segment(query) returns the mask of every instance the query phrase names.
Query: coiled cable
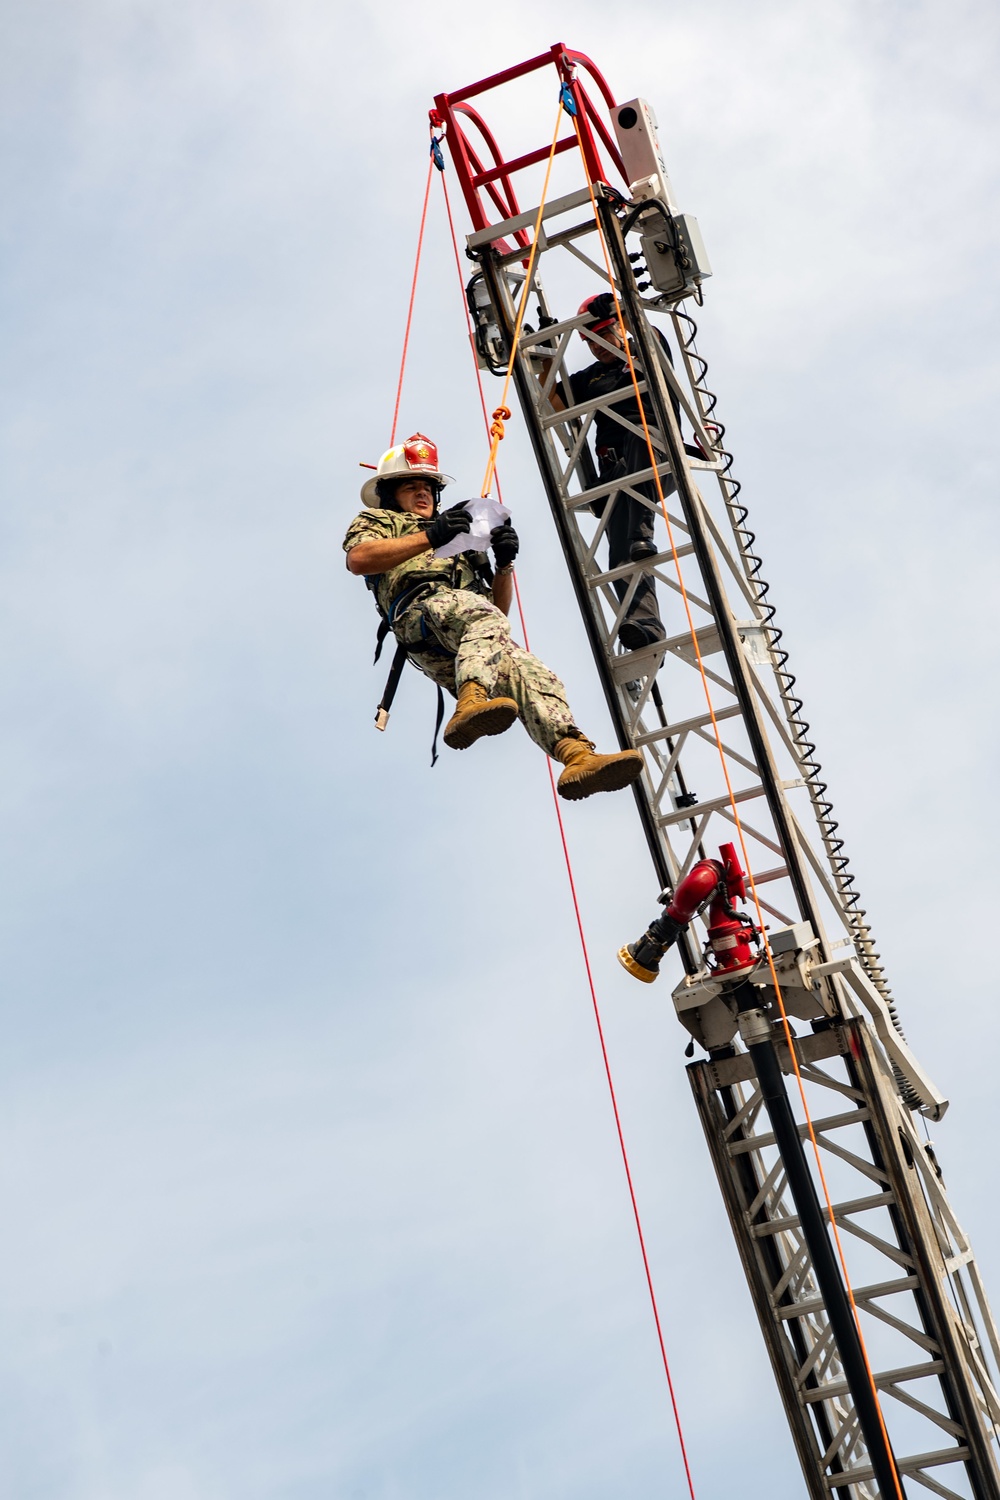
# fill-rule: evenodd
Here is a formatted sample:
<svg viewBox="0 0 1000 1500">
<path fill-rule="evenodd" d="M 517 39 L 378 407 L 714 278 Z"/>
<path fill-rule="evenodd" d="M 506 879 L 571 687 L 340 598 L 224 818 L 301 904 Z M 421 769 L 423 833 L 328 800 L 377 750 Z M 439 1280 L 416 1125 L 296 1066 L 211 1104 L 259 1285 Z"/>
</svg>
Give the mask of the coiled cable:
<svg viewBox="0 0 1000 1500">
<path fill-rule="evenodd" d="M 689 313 L 677 306 L 672 309 L 678 336 L 705 429 L 713 436 L 714 453 L 722 462 L 720 484 L 746 574 L 757 605 L 797 761 L 814 810 L 845 923 L 850 931 L 861 966 L 884 1002 L 896 1032 L 905 1040 L 902 1024 L 871 933 L 838 828 L 814 744 L 810 739 L 810 725 L 803 715 L 803 701 L 795 692 L 796 677 L 788 668 L 789 654 L 781 644 L 783 632 L 775 622 L 776 607 L 769 601 L 770 584 L 761 575 L 762 560 L 754 551 L 755 535 L 746 524 L 750 511 L 739 498 L 742 485 L 732 474 L 733 456 L 724 446 L 725 428 L 716 415 L 717 397 L 707 384 L 708 363 L 696 348 L 697 325 Z M 896 1064 L 891 1065 L 901 1097 L 910 1108 L 918 1108 L 921 1101 Z"/>
</svg>

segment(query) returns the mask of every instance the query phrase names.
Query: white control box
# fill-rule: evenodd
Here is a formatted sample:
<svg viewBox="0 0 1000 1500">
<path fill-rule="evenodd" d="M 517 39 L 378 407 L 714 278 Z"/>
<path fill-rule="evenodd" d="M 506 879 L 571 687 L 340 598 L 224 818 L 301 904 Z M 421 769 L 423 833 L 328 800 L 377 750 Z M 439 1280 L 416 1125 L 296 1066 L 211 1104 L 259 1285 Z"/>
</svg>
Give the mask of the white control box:
<svg viewBox="0 0 1000 1500">
<path fill-rule="evenodd" d="M 673 213 L 676 209 L 668 174 L 659 144 L 656 118 L 651 106 L 643 99 L 637 98 L 613 108 L 612 121 L 631 191 L 635 198 L 658 197 Z"/>
</svg>

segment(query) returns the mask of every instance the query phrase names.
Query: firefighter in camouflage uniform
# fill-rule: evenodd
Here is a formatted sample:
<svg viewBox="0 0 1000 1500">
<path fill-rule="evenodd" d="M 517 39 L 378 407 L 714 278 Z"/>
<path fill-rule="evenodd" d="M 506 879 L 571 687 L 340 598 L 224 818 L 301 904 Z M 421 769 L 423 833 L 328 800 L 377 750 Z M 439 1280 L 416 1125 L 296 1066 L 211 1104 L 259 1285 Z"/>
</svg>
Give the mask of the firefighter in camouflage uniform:
<svg viewBox="0 0 1000 1500">
<path fill-rule="evenodd" d="M 574 800 L 627 786 L 642 773 L 642 757 L 635 750 L 600 756 L 574 722 L 561 681 L 544 664 L 512 640 L 507 616 L 511 602 L 513 566 L 520 542 L 510 522 L 494 528 L 489 539 L 496 570 L 483 553 L 467 552 L 437 558 L 434 551 L 470 529 L 471 519 L 462 502 L 441 512 L 438 497 L 448 478 L 439 469 L 436 445 L 419 433 L 384 454 L 375 473 L 361 488 L 365 509 L 351 523 L 343 543 L 349 572 L 366 577 L 385 621 L 413 664 L 459 700 L 443 734 L 446 746 L 464 750 L 484 736 L 503 733 L 519 716 L 533 741 L 565 767 L 557 782 L 560 796 Z"/>
</svg>

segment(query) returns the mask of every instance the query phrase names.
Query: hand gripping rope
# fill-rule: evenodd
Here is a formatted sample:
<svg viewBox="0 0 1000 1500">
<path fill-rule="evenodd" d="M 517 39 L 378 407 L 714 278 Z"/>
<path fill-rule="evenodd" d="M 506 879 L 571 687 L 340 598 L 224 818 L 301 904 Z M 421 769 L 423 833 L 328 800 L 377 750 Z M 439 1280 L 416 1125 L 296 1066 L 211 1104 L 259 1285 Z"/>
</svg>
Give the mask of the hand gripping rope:
<svg viewBox="0 0 1000 1500">
<path fill-rule="evenodd" d="M 782 1022 L 785 1039 L 792 1062 L 801 1103 L 848 1299 L 855 1324 L 881 1432 L 891 1461 L 896 1500 L 904 1500 L 902 1487 L 888 1435 L 865 1342 L 836 1219 L 796 1053 L 793 1037 L 770 945 L 766 933 L 763 912 L 757 890 L 712 699 L 661 480 L 621 305 L 590 175 L 586 170 L 586 160 L 578 120 L 574 119 L 574 126 L 600 239 L 607 277 L 640 416 L 660 507 L 665 521 L 677 579 L 729 799 L 732 818 L 736 828 Z"/>
</svg>

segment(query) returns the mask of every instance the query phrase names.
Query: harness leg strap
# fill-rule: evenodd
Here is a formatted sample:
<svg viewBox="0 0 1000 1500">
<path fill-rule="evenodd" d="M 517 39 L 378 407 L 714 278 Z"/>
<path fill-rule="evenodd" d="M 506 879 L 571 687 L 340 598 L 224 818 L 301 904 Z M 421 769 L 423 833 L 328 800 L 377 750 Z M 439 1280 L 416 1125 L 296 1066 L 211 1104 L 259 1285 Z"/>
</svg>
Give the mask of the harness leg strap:
<svg viewBox="0 0 1000 1500">
<path fill-rule="evenodd" d="M 445 702 L 442 687 L 437 685 L 437 709 L 434 733 L 432 744 L 432 752 L 431 769 L 435 766 L 439 757 L 437 747 L 438 739 L 445 713 Z"/>
<path fill-rule="evenodd" d="M 383 694 L 375 715 L 375 725 L 378 730 L 385 731 L 389 718 L 389 712 L 398 687 L 402 672 L 406 662 L 407 652 L 406 647 L 400 643 L 397 647 Z"/>
</svg>

